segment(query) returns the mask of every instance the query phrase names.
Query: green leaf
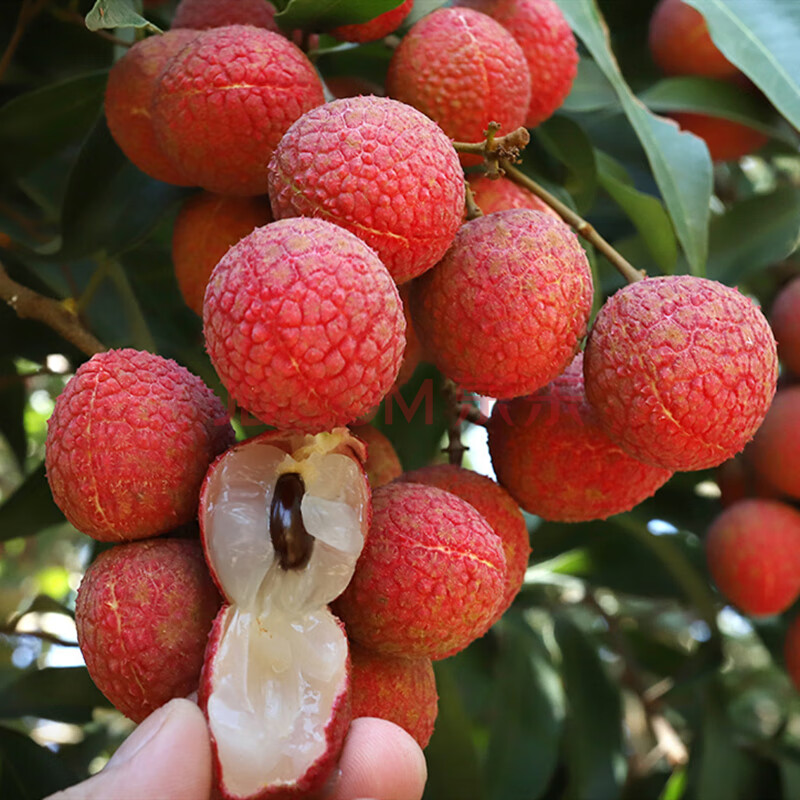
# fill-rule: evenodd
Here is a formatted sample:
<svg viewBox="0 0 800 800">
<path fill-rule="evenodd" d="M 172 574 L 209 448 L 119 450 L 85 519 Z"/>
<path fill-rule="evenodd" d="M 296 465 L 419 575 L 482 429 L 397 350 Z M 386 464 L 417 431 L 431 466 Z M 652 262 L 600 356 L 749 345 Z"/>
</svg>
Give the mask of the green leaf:
<svg viewBox="0 0 800 800">
<path fill-rule="evenodd" d="M 615 800 L 621 796 L 626 769 L 622 743 L 621 699 L 619 689 L 606 673 L 594 644 L 567 616 L 559 616 L 556 621 L 555 635 L 562 654 L 562 674 L 568 707 L 565 735 L 566 751 L 569 773 L 569 784 L 566 796 L 570 800 Z"/>
<path fill-rule="evenodd" d="M 780 764 L 781 778 L 784 796 L 790 798 L 800 797 L 800 764 L 789 760 L 781 760 Z"/>
<path fill-rule="evenodd" d="M 64 80 L 24 94 L 6 103 L 0 110 L 0 171 L 12 177 L 24 175 L 51 156 L 86 134 L 97 117 L 102 105 L 107 71 L 97 71 Z"/>
<path fill-rule="evenodd" d="M 441 7 L 447 4 L 448 0 L 415 0 L 413 7 L 411 12 L 404 22 L 402 27 L 405 29 L 413 25 L 423 17 L 431 13 Z"/>
<path fill-rule="evenodd" d="M 621 104 L 645 151 L 660 191 L 674 224 L 675 230 L 693 273 L 701 276 L 705 265 L 708 243 L 709 204 L 712 190 L 712 164 L 705 144 L 696 137 L 680 131 L 676 125 L 652 114 L 632 93 L 621 73 L 610 46 L 608 30 L 594 0 L 558 0 L 560 6 L 573 29 L 581 39 L 615 89 Z"/>
<path fill-rule="evenodd" d="M 31 536 L 50 526 L 65 522 L 64 516 L 53 500 L 45 474 L 45 468 L 43 463 L 26 478 L 22 485 L 0 506 L 0 542 L 14 538 Z"/>
<path fill-rule="evenodd" d="M 799 3 L 782 0 L 687 0 L 687 4 L 701 12 L 705 18 L 713 41 L 726 57 L 743 72 L 759 87 L 775 106 L 796 128 L 800 128 L 800 9 Z"/>
<path fill-rule="evenodd" d="M 687 784 L 687 774 L 685 768 L 679 766 L 672 774 L 668 780 L 661 795 L 658 800 L 680 800 L 684 797 Z"/>
<path fill-rule="evenodd" d="M 284 31 L 299 29 L 314 31 L 323 31 L 341 25 L 363 23 L 397 7 L 404 0 L 290 0 L 286 8 L 276 14 L 275 19 Z"/>
<path fill-rule="evenodd" d="M 579 61 L 577 74 L 570 91 L 561 108 L 565 112 L 586 112 L 619 107 L 619 102 L 614 88 L 594 61 L 584 57 Z"/>
<path fill-rule="evenodd" d="M 37 800 L 74 784 L 79 781 L 79 776 L 67 768 L 56 754 L 32 741 L 28 736 L 4 726 L 0 726 L 0 796 L 6 800 Z"/>
<path fill-rule="evenodd" d="M 86 27 L 91 31 L 106 29 L 137 28 L 144 28 L 156 32 L 160 32 L 159 28 L 139 14 L 130 0 L 96 0 L 95 4 L 86 16 L 85 21 Z"/>
<path fill-rule="evenodd" d="M 13 359 L 6 357 L 0 357 L 0 431 L 5 437 L 15 457 L 20 468 L 24 467 L 25 460 L 27 453 L 27 439 L 24 424 L 24 413 L 26 401 L 25 387 L 22 379 L 18 374 Z"/>
</svg>

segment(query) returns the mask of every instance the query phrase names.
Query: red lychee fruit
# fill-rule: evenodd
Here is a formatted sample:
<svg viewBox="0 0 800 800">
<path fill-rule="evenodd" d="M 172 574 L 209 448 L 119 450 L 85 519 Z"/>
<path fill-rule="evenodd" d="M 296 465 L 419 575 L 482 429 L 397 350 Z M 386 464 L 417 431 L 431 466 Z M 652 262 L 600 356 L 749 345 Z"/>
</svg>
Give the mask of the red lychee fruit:
<svg viewBox="0 0 800 800">
<path fill-rule="evenodd" d="M 256 228 L 273 221 L 267 197 L 232 197 L 203 192 L 186 199 L 175 221 L 172 239 L 172 257 L 177 281 L 186 304 L 201 317 L 206 284 L 214 268 L 230 247 Z"/>
<path fill-rule="evenodd" d="M 385 93 L 382 86 L 372 81 L 359 76 L 347 75 L 334 75 L 332 76 L 325 76 L 325 84 L 331 94 L 334 98 L 347 98 L 363 95 L 385 96 Z"/>
<path fill-rule="evenodd" d="M 777 340 L 779 358 L 785 366 L 795 374 L 800 375 L 800 276 L 783 287 L 776 297 L 772 306 L 770 317 L 770 323 Z"/>
<path fill-rule="evenodd" d="M 119 545 L 101 553 L 86 571 L 77 594 L 75 618 L 80 648 L 93 681 L 114 706 L 134 721 L 139 722 L 170 699 L 185 696 L 197 689 L 208 636 L 221 601 L 207 569 L 199 542 L 187 539 L 159 539 Z"/>
<path fill-rule="evenodd" d="M 523 51 L 510 33 L 491 17 L 466 8 L 444 8 L 423 17 L 404 37 L 392 56 L 386 79 L 386 87 L 389 95 L 418 109 L 437 122 L 450 138 L 463 142 L 483 141 L 489 122 L 500 123 L 502 133 L 508 133 L 523 125 L 531 96 L 530 74 Z M 462 158 L 465 164 L 480 163 L 478 155 Z"/>
<path fill-rule="evenodd" d="M 669 115 L 678 123 L 681 129 L 694 134 L 705 141 L 712 160 L 718 162 L 737 160 L 758 150 L 769 140 L 768 136 L 748 126 L 718 117 L 686 112 L 674 112 Z"/>
<path fill-rule="evenodd" d="M 500 482 L 525 510 L 548 520 L 570 522 L 601 519 L 629 510 L 651 495 L 672 476 L 669 470 L 643 463 L 627 454 L 603 432 L 585 396 L 583 374 L 583 354 L 578 354 L 565 372 L 535 394 L 499 402 L 494 406 L 488 427 L 490 451 L 494 468 Z"/>
<path fill-rule="evenodd" d="M 438 709 L 438 697 L 431 659 L 425 658 L 412 659 L 378 654 L 351 643 L 350 650 L 352 661 L 352 708 L 353 718 L 368 716 L 389 720 L 406 730 L 424 750 L 433 732 Z"/>
<path fill-rule="evenodd" d="M 384 265 L 370 247 L 343 228 L 321 220 L 294 217 L 258 228 L 230 249 L 213 272 L 206 291 L 204 310 L 204 330 L 207 350 L 223 384 L 237 402 L 267 424 L 288 430 L 320 431 L 351 422 L 380 402 L 397 377 L 405 343 L 403 311 L 398 291 Z"/>
<path fill-rule="evenodd" d="M 561 372 L 573 358 L 586 331 L 592 300 L 592 277 L 585 253 L 569 226 L 550 216 L 528 209 L 516 209 L 488 215 L 463 224 L 443 260 L 412 285 L 411 308 L 415 328 L 428 356 L 445 375 L 468 390 L 498 398 L 513 397 L 534 392 Z"/>
<path fill-rule="evenodd" d="M 448 464 L 439 464 L 418 469 L 404 474 L 401 480 L 435 487 L 453 493 L 470 503 L 485 519 L 501 541 L 507 567 L 506 581 L 503 598 L 490 622 L 490 626 L 498 620 L 510 606 L 522 586 L 531 551 L 526 523 L 517 503 L 508 492 L 491 479 L 467 469 Z"/>
<path fill-rule="evenodd" d="M 163 150 L 157 140 L 152 119 L 152 104 L 157 88 L 159 75 L 172 58 L 197 36 L 196 31 L 178 30 L 141 40 L 135 44 L 114 64 L 109 73 L 104 102 L 105 113 L 109 131 L 120 148 L 131 162 L 141 170 L 155 179 L 178 185 L 192 185 L 192 182 Z"/>
<path fill-rule="evenodd" d="M 344 428 L 312 436 L 288 436 L 275 431 L 235 446 L 213 464 L 204 483 L 200 515 L 201 534 L 208 564 L 228 603 L 217 616 L 206 653 L 197 701 L 208 718 L 218 790 L 225 799 L 317 797 L 335 765 L 350 721 L 350 667 L 345 630 L 326 605 L 345 588 L 354 570 L 370 521 L 370 492 L 362 465 L 363 445 Z"/>
<path fill-rule="evenodd" d="M 785 610 L 800 596 L 800 512 L 780 501 L 760 499 L 750 499 L 734 504 L 720 514 L 711 525 L 706 538 L 706 551 L 709 570 L 714 581 L 721 593 L 744 613 L 756 616 L 775 614 Z"/>
<path fill-rule="evenodd" d="M 329 31 L 330 35 L 341 41 L 359 43 L 364 43 L 378 40 L 383 38 L 397 29 L 412 9 L 415 0 L 404 0 L 397 7 L 383 13 L 364 23 L 339 26 Z"/>
<path fill-rule="evenodd" d="M 213 192 L 241 196 L 265 194 L 267 190 L 267 164 L 279 140 L 294 121 L 308 110 L 325 102 L 322 84 L 312 64 L 299 48 L 280 35 L 261 28 L 233 25 L 202 31 L 172 60 L 160 76 L 153 103 L 153 124 L 159 145 L 191 182 Z"/>
<path fill-rule="evenodd" d="M 469 7 L 492 17 L 511 33 L 525 55 L 531 78 L 531 96 L 524 125 L 530 128 L 536 126 L 551 116 L 563 103 L 569 93 L 577 73 L 578 56 L 577 43 L 566 19 L 554 0 L 458 0 L 457 5 Z"/>
<path fill-rule="evenodd" d="M 281 32 L 274 18 L 276 10 L 274 6 L 266 0 L 181 0 L 176 7 L 172 23 L 172 30 L 180 28 L 202 30 L 231 25 L 250 25 L 267 29 L 276 33 Z"/>
<path fill-rule="evenodd" d="M 419 484 L 394 482 L 373 491 L 373 518 L 365 546 L 350 584 L 335 604 L 335 610 L 345 623 L 349 637 L 370 650 L 392 655 L 441 659 L 458 652 L 487 630 L 503 597 L 506 580 L 506 565 L 500 540 L 483 517 L 469 503 L 448 492 Z"/>
<path fill-rule="evenodd" d="M 506 177 L 501 177 L 493 179 L 485 175 L 470 175 L 468 179 L 469 186 L 473 192 L 476 203 L 485 216 L 495 212 L 521 208 L 529 209 L 548 214 L 561 221 L 559 214 L 532 192 Z"/>
<path fill-rule="evenodd" d="M 367 424 L 351 427 L 353 434 L 363 441 L 367 447 L 367 458 L 364 465 L 370 485 L 374 489 L 389 483 L 402 474 L 402 466 L 399 458 L 390 440 L 374 426 Z"/>
<path fill-rule="evenodd" d="M 193 520 L 196 514 L 200 488 L 209 463 L 232 443 L 234 436 L 224 406 L 200 379 L 173 361 L 146 352 L 124 349 L 97 354 L 81 366 L 57 399 L 48 427 L 45 464 L 53 498 L 72 526 L 100 541 L 124 541 L 156 536 Z"/>
<path fill-rule="evenodd" d="M 777 356 L 774 339 L 765 317 L 752 301 L 735 290 L 718 282 L 686 275 L 643 279 L 620 290 L 602 306 L 588 339 L 584 363 L 586 394 L 604 431 L 628 453 L 638 459 L 676 471 L 696 470 L 716 466 L 742 449 L 763 420 L 775 391 L 777 376 Z"/>
<path fill-rule="evenodd" d="M 788 628 L 784 645 L 784 654 L 787 672 L 796 690 L 800 692 L 800 616 L 796 616 Z"/>
<path fill-rule="evenodd" d="M 717 468 L 714 479 L 720 490 L 720 502 L 724 509 L 741 500 L 754 497 L 779 499 L 783 496 L 780 491 L 769 484 L 764 477 L 758 473 L 753 463 L 752 454 L 752 440 L 742 452 L 725 461 Z"/>
<path fill-rule="evenodd" d="M 269 194 L 275 217 L 314 216 L 336 223 L 360 237 L 376 251 L 398 284 L 407 281 L 432 267 L 443 255 L 460 225 L 464 203 L 464 179 L 456 152 L 440 128 L 415 109 L 387 98 L 359 97 L 333 101 L 302 116 L 283 137 L 269 166 Z"/>
<path fill-rule="evenodd" d="M 768 484 L 788 496 L 800 500 L 800 386 L 792 386 L 781 390 L 776 393 L 771 405 L 748 450 L 756 473 Z"/>
<path fill-rule="evenodd" d="M 406 344 L 400 369 L 395 384 L 396 388 L 402 386 L 410 380 L 423 358 L 423 348 L 414 328 L 410 310 L 410 284 L 405 284 L 399 288 L 406 322 Z"/>
</svg>

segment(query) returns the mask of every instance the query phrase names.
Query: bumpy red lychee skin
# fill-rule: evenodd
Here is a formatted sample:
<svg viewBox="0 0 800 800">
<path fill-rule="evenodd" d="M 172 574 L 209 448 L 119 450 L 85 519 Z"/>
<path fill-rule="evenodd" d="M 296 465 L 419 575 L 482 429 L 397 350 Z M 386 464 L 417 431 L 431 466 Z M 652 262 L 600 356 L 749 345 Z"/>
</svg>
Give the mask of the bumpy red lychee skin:
<svg viewBox="0 0 800 800">
<path fill-rule="evenodd" d="M 561 372 L 572 359 L 586 331 L 592 300 L 592 280 L 587 258 L 574 233 L 564 223 L 540 212 L 513 208 L 464 223 L 443 260 L 412 285 L 411 308 L 414 325 L 427 355 L 445 375 L 466 389 L 497 398 L 508 398 L 534 392 Z"/>
<path fill-rule="evenodd" d="M 748 449 L 755 471 L 765 482 L 784 494 L 796 499 L 800 499 L 800 386 L 790 386 L 777 392 L 768 411 L 751 444 Z"/>
<path fill-rule="evenodd" d="M 373 491 L 373 518 L 368 537 L 350 584 L 332 607 L 345 623 L 349 637 L 372 651 L 407 657 L 426 657 L 436 660 L 453 655 L 486 631 L 503 596 L 506 577 L 506 567 L 501 542 L 484 518 L 467 502 L 449 492 L 419 484 L 394 482 Z"/>
<path fill-rule="evenodd" d="M 201 548 L 197 540 L 177 539 L 157 539 L 120 545 L 101 553 L 87 570 L 78 590 L 75 616 L 79 644 L 89 672 L 96 685 L 123 714 L 138 722 L 172 698 L 185 696 L 197 689 L 208 636 L 221 601 L 206 567 Z"/>
<path fill-rule="evenodd" d="M 752 301 L 735 290 L 715 281 L 684 275 L 646 279 L 624 287 L 608 300 L 598 314 L 587 342 L 584 364 L 586 394 L 604 431 L 633 457 L 676 471 L 696 470 L 719 465 L 744 447 L 764 418 L 775 391 L 778 364 L 774 338 L 765 317 Z"/>
<path fill-rule="evenodd" d="M 508 492 L 491 479 L 467 469 L 448 464 L 439 464 L 418 469 L 404 474 L 400 480 L 432 486 L 455 494 L 468 502 L 484 517 L 501 541 L 507 567 L 506 583 L 503 597 L 489 625 L 495 624 L 510 606 L 522 585 L 530 556 L 531 550 L 526 523 L 517 503 Z"/>
<path fill-rule="evenodd" d="M 648 41 L 653 59 L 666 75 L 695 75 L 721 79 L 727 79 L 740 75 L 739 70 L 724 57 L 711 39 L 705 20 L 698 11 L 680 0 L 661 0 L 651 16 Z"/>
<path fill-rule="evenodd" d="M 403 2 L 395 8 L 385 12 L 364 23 L 339 26 L 329 31 L 330 35 L 341 41 L 359 43 L 364 43 L 378 40 L 383 38 L 397 29 L 412 10 L 414 0 L 403 0 Z"/>
<path fill-rule="evenodd" d="M 500 482 L 524 509 L 547 520 L 573 522 L 605 518 L 630 509 L 651 495 L 671 477 L 671 471 L 641 462 L 627 454 L 602 431 L 585 396 L 583 376 L 583 354 L 579 354 L 565 372 L 535 394 L 499 402 L 494 406 L 488 427 L 490 451 L 494 468 Z"/>
<path fill-rule="evenodd" d="M 413 659 L 377 654 L 351 643 L 350 650 L 352 662 L 352 700 L 353 718 L 369 716 L 389 720 L 406 730 L 424 750 L 433 732 L 438 710 L 438 694 L 431 660 L 426 658 Z"/>
<path fill-rule="evenodd" d="M 770 314 L 770 323 L 778 343 L 778 355 L 783 364 L 796 375 L 800 375 L 800 276 L 783 287 L 775 299 Z"/>
<path fill-rule="evenodd" d="M 202 30 L 231 25 L 251 25 L 279 33 L 279 28 L 274 19 L 275 7 L 266 0 L 182 0 L 177 5 L 171 26 L 173 30 L 180 28 Z"/>
<path fill-rule="evenodd" d="M 523 125 L 530 100 L 530 73 L 522 49 L 509 32 L 497 22 L 484 14 L 466 8 L 445 8 L 421 18 L 403 38 L 392 57 L 386 79 L 388 95 L 419 109 L 437 122 L 451 139 L 463 142 L 483 141 L 488 124 L 493 121 L 500 124 L 502 133 L 508 133 Z M 469 156 L 462 159 L 465 164 L 480 164 L 480 157 Z"/>
<path fill-rule="evenodd" d="M 82 365 L 59 396 L 48 424 L 45 460 L 48 480 L 55 501 L 73 527 L 100 541 L 126 541 L 158 535 L 193 520 L 196 514 L 201 484 L 210 462 L 233 442 L 234 436 L 224 405 L 201 380 L 175 362 L 146 352 L 125 349 L 98 354 Z"/>
<path fill-rule="evenodd" d="M 373 250 L 345 229 L 321 220 L 296 218 L 279 221 L 257 229 L 228 251 L 213 272 L 206 291 L 204 310 L 204 331 L 208 353 L 225 387 L 237 402 L 267 424 L 286 430 L 321 431 L 351 422 L 376 405 L 390 389 L 398 373 L 405 343 L 403 309 L 396 286 Z"/>
<path fill-rule="evenodd" d="M 681 129 L 692 133 L 704 140 L 708 148 L 711 159 L 715 162 L 738 160 L 744 156 L 755 152 L 768 142 L 769 137 L 761 132 L 739 123 L 713 116 L 684 112 L 674 112 L 669 115 L 679 124 Z"/>
<path fill-rule="evenodd" d="M 128 158 L 141 170 L 152 177 L 168 183 L 187 186 L 193 183 L 163 150 L 157 140 L 152 119 L 152 102 L 157 88 L 159 75 L 174 56 L 196 37 L 196 31 L 181 30 L 150 37 L 134 44 L 110 70 L 106 88 L 104 104 L 107 123 L 113 138 Z"/>
<path fill-rule="evenodd" d="M 529 209 L 545 213 L 561 221 L 561 217 L 541 199 L 527 189 L 507 178 L 503 177 L 493 179 L 483 175 L 470 175 L 468 179 L 469 186 L 473 192 L 476 203 L 485 216 L 495 212 L 519 208 Z"/>
<path fill-rule="evenodd" d="M 553 0 L 460 0 L 456 5 L 469 7 L 491 16 L 509 31 L 524 52 L 531 78 L 531 97 L 524 125 L 528 127 L 535 127 L 553 114 L 563 103 L 569 93 L 577 73 L 578 56 L 576 40 L 561 10 Z"/>
<path fill-rule="evenodd" d="M 406 345 L 401 366 L 395 384 L 396 388 L 402 386 L 410 380 L 423 358 L 423 348 L 414 328 L 410 310 L 410 284 L 406 284 L 400 287 L 400 292 L 406 323 Z"/>
<path fill-rule="evenodd" d="M 784 647 L 784 654 L 787 672 L 796 690 L 800 692 L 800 617 L 795 617 L 787 631 Z"/>
<path fill-rule="evenodd" d="M 367 447 L 367 459 L 364 466 L 370 485 L 374 489 L 389 483 L 402 474 L 402 466 L 398 456 L 390 440 L 380 431 L 372 425 L 366 424 L 351 427 L 353 434 L 363 441 Z"/>
<path fill-rule="evenodd" d="M 747 614 L 758 616 L 780 613 L 792 605 L 800 593 L 800 512 L 779 500 L 751 499 L 734 504 L 716 518 L 709 529 L 705 542 L 708 566 L 712 577 L 720 592 L 731 602 Z"/>
<path fill-rule="evenodd" d="M 153 124 L 159 144 L 191 182 L 213 192 L 241 196 L 265 194 L 267 190 L 267 164 L 279 140 L 294 121 L 308 110 L 325 102 L 322 84 L 313 66 L 301 50 L 282 36 L 262 28 L 233 25 L 202 31 L 170 63 L 161 75 L 153 102 Z"/>
<path fill-rule="evenodd" d="M 172 239 L 172 259 L 179 287 L 186 303 L 196 313 L 201 316 L 206 285 L 214 268 L 230 247 L 256 228 L 273 221 L 267 197 L 234 197 L 201 192 L 186 200 L 175 220 Z"/>
<path fill-rule="evenodd" d="M 306 114 L 291 127 L 281 141 L 269 166 L 269 195 L 275 217 L 306 216 L 317 217 L 338 224 L 360 237 L 376 251 L 398 284 L 407 281 L 433 266 L 443 255 L 460 225 L 464 202 L 464 179 L 457 155 L 442 130 L 417 110 L 388 98 L 360 97 L 335 100 Z"/>
</svg>

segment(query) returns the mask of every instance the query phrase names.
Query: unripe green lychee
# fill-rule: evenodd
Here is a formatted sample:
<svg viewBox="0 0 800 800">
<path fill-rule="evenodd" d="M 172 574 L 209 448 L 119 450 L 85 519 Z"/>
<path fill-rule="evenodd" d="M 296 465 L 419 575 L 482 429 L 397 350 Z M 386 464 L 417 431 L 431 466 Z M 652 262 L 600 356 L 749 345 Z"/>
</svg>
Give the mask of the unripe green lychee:
<svg viewBox="0 0 800 800">
<path fill-rule="evenodd" d="M 339 26 L 330 30 L 329 34 L 340 41 L 360 43 L 375 41 L 383 38 L 397 29 L 412 9 L 414 0 L 404 0 L 398 6 L 377 16 L 369 21 L 362 23 Z"/>
<path fill-rule="evenodd" d="M 172 30 L 180 28 L 201 30 L 231 25 L 251 25 L 279 33 L 280 29 L 274 19 L 276 8 L 266 0 L 181 0 L 176 7 L 172 23 Z"/>
<path fill-rule="evenodd" d="M 778 352 L 779 357 L 783 364 L 796 375 L 800 375 L 800 276 L 783 287 L 774 300 L 770 315 L 770 323 L 777 340 Z"/>
<path fill-rule="evenodd" d="M 755 472 L 769 485 L 792 498 L 800 499 L 800 386 L 791 386 L 780 390 L 776 393 L 771 405 L 748 450 Z"/>
</svg>

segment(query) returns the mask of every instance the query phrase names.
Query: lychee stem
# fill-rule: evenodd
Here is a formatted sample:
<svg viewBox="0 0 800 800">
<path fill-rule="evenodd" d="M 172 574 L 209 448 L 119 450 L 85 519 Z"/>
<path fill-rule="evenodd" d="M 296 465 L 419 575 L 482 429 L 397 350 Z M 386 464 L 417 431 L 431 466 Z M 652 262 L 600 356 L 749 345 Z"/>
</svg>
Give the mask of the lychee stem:
<svg viewBox="0 0 800 800">
<path fill-rule="evenodd" d="M 448 445 L 443 450 L 448 456 L 449 464 L 461 466 L 464 454 L 469 448 L 462 443 L 461 436 L 461 431 L 462 418 L 461 414 L 462 404 L 462 392 L 454 382 L 448 379 L 442 386 L 447 408 L 446 413 L 448 421 Z"/>
<path fill-rule="evenodd" d="M 472 220 L 483 216 L 483 212 L 477 204 L 475 200 L 474 195 L 469 183 L 465 183 L 465 202 L 467 214 L 467 220 Z"/>
</svg>

